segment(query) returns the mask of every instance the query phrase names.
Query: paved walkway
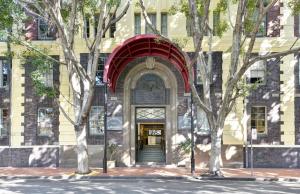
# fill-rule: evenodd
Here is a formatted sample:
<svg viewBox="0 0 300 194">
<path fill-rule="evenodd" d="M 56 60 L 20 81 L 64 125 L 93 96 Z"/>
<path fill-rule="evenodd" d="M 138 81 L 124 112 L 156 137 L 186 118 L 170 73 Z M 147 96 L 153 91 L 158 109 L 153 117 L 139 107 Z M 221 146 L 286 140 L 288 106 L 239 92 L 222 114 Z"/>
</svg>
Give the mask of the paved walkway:
<svg viewBox="0 0 300 194">
<path fill-rule="evenodd" d="M 103 174 L 102 169 L 98 168 L 94 168 L 88 176 L 103 177 L 107 176 L 114 177 L 172 177 L 191 177 L 190 169 L 184 168 L 182 167 L 166 166 L 164 167 L 120 167 L 109 169 L 107 174 Z M 6 167 L 4 168 L 0 168 L 0 176 L 3 177 L 65 177 L 67 178 L 75 175 L 75 170 L 77 169 L 71 168 L 20 168 Z M 300 180 L 300 169 L 292 169 L 256 168 L 254 171 L 254 178 L 266 178 L 270 179 L 283 178 L 288 179 L 290 178 Z M 250 169 L 238 168 L 225 168 L 221 170 L 223 171 L 225 177 L 228 178 L 251 177 L 251 173 Z M 198 176 L 203 173 L 207 172 L 207 169 L 197 169 L 195 175 Z"/>
</svg>

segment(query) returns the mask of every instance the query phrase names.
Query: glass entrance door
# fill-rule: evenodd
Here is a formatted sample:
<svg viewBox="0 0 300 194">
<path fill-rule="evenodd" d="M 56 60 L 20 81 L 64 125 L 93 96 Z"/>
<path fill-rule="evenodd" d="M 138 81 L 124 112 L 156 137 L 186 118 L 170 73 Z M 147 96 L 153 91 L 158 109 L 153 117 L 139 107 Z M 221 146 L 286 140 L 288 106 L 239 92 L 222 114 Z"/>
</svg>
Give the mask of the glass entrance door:
<svg viewBox="0 0 300 194">
<path fill-rule="evenodd" d="M 137 161 L 140 162 L 165 162 L 165 137 L 164 139 L 165 134 L 164 129 L 165 129 L 165 125 L 161 123 L 149 124 L 145 123 L 141 123 L 137 126 L 139 126 L 137 142 Z"/>
</svg>

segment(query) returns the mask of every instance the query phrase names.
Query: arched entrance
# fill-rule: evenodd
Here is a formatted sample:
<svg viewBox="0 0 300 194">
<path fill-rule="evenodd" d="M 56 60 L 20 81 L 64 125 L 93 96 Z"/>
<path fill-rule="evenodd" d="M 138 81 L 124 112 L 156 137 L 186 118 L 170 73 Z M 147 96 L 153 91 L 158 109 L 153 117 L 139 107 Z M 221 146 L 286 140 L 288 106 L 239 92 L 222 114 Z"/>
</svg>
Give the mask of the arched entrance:
<svg viewBox="0 0 300 194">
<path fill-rule="evenodd" d="M 138 35 L 127 40 L 115 49 L 105 64 L 104 75 L 104 79 L 108 84 L 112 93 L 116 91 L 118 80 L 121 74 L 126 76 L 121 82 L 123 87 L 122 89 L 123 117 L 123 145 L 122 162 L 127 166 L 135 165 L 137 162 L 142 161 L 139 150 L 146 145 L 160 143 L 163 156 L 162 162 L 168 164 L 172 164 L 173 152 L 176 146 L 177 122 L 177 92 L 178 90 L 177 81 L 181 79 L 183 86 L 179 87 L 185 92 L 189 92 L 188 71 L 185 64 L 185 60 L 183 55 L 179 49 L 169 41 L 160 39 L 157 35 Z M 153 118 L 145 118 L 148 120 L 143 120 L 139 117 L 139 113 L 154 114 L 159 111 L 165 117 L 160 117 L 157 115 Z M 125 68 L 133 61 L 146 58 L 146 61 L 141 61 L 128 69 Z M 155 61 L 155 57 L 161 61 L 167 61 L 168 65 Z M 160 133 L 163 135 L 155 135 L 155 133 Z M 127 70 L 122 74 L 125 69 Z"/>
<path fill-rule="evenodd" d="M 123 135 L 123 146 L 124 150 L 122 159 L 125 164 L 129 166 L 134 165 L 138 162 L 143 162 L 139 156 L 140 143 L 146 143 L 147 146 L 151 140 L 151 144 L 156 144 L 156 141 L 160 143 L 163 156 L 160 161 L 152 161 L 155 162 L 162 162 L 168 164 L 172 164 L 172 156 L 175 146 L 175 141 L 174 139 L 177 132 L 177 110 L 176 106 L 177 100 L 177 81 L 175 76 L 171 70 L 163 64 L 155 61 L 153 66 L 149 66 L 149 61 L 153 61 L 153 57 L 149 57 L 146 61 L 137 65 L 129 71 L 124 81 L 123 117 L 124 128 Z M 147 128 L 145 131 L 149 132 L 149 128 L 158 128 L 162 133 L 159 138 L 150 138 L 141 142 L 141 133 L 142 127 Z M 143 94 L 145 100 L 139 101 L 142 96 L 135 96 L 146 90 L 146 94 L 150 94 L 152 89 L 154 95 L 147 95 Z M 147 114 L 151 114 L 152 118 L 147 116 Z M 158 91 L 162 94 L 157 95 Z M 146 85 L 142 84 L 146 82 L 148 83 Z M 149 138 L 147 136 L 143 138 Z"/>
</svg>

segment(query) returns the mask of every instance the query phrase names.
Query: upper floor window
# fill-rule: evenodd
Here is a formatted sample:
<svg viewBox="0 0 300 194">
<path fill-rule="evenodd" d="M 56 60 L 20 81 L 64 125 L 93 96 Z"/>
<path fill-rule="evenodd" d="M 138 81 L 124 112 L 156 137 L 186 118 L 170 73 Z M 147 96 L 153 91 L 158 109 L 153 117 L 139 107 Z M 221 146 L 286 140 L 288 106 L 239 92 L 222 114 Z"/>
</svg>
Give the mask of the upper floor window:
<svg viewBox="0 0 300 194">
<path fill-rule="evenodd" d="M 156 13 L 149 13 L 148 16 L 153 26 L 156 27 Z M 149 34 L 154 33 L 152 29 L 146 24 L 145 30 L 146 34 Z"/>
<path fill-rule="evenodd" d="M 218 12 L 214 11 L 213 14 L 213 35 L 216 36 L 217 36 L 217 28 L 220 23 L 220 12 Z"/>
<path fill-rule="evenodd" d="M 9 68 L 9 64 L 8 64 L 7 60 L 1 60 L 0 58 L 0 87 L 4 87 L 8 86 L 8 80 Z"/>
<path fill-rule="evenodd" d="M 41 136 L 52 136 L 53 134 L 52 127 L 53 127 L 52 123 L 53 119 L 53 108 L 45 107 L 47 108 L 39 108 L 38 111 L 38 135 Z"/>
<path fill-rule="evenodd" d="M 108 37 L 113 38 L 114 38 L 115 34 L 114 36 L 116 29 L 116 23 L 114 23 L 110 25 L 109 32 L 110 36 Z M 115 19 L 115 15 L 112 15 L 111 13 L 111 19 L 114 20 Z"/>
<path fill-rule="evenodd" d="M 252 25 L 248 25 L 250 26 L 247 28 L 246 34 L 247 36 L 251 36 L 251 33 L 255 26 L 260 14 L 259 8 L 256 8 L 253 12 L 249 17 L 251 18 L 249 19 Z M 262 37 L 267 36 L 267 15 L 269 14 L 266 14 L 263 19 L 258 29 L 258 32 L 256 33 L 256 37 Z"/>
<path fill-rule="evenodd" d="M 53 39 L 52 29 L 47 22 L 48 21 L 46 21 L 42 18 L 38 18 L 38 39 L 41 40 L 46 40 Z"/>
<path fill-rule="evenodd" d="M 264 84 L 265 80 L 265 73 L 266 65 L 265 61 L 259 61 L 255 63 L 249 68 L 249 79 L 248 79 L 250 83 L 255 83 Z"/>
<path fill-rule="evenodd" d="M 88 38 L 90 37 L 90 18 L 89 17 L 85 17 L 84 20 L 83 33 L 83 37 Z"/>
<path fill-rule="evenodd" d="M 100 53 L 100 55 L 98 63 L 99 64 L 96 72 L 95 84 L 96 86 L 100 86 L 103 85 L 103 79 L 104 67 L 107 59 L 107 55 L 104 53 Z"/>
<path fill-rule="evenodd" d="M 94 17 L 94 22 L 93 20 L 94 26 L 94 37 L 98 36 L 97 35 L 98 29 L 97 31 L 98 26 L 99 14 L 95 14 Z M 105 34 L 103 34 L 102 37 L 105 37 Z"/>
<path fill-rule="evenodd" d="M 298 85 L 300 85 L 300 55 L 298 55 L 298 65 L 294 67 L 297 67 L 296 70 L 297 70 L 298 67 L 298 71 L 297 73 L 298 75 Z"/>
<path fill-rule="evenodd" d="M 266 107 L 254 106 L 255 107 L 251 107 L 251 129 L 256 129 L 257 131 L 257 133 L 266 133 Z"/>
<path fill-rule="evenodd" d="M 7 31 L 5 30 L 0 30 L 0 41 L 6 41 L 7 39 Z"/>
<path fill-rule="evenodd" d="M 47 87 L 53 87 L 53 65 L 50 66 L 48 70 L 45 70 L 47 71 L 43 73 L 42 78 L 42 83 Z"/>
<path fill-rule="evenodd" d="M 167 13 L 161 13 L 161 31 L 162 35 L 167 36 L 168 34 L 168 17 Z"/>
<path fill-rule="evenodd" d="M 186 26 L 187 36 L 193 36 L 192 23 L 192 21 L 190 17 L 187 17 L 186 20 Z"/>
<path fill-rule="evenodd" d="M 141 14 L 139 13 L 135 13 L 134 16 L 134 31 L 135 35 L 141 34 Z"/>
<path fill-rule="evenodd" d="M 100 106 L 92 106 L 89 115 L 89 134 L 92 135 L 103 135 L 104 131 L 104 107 Z"/>
<path fill-rule="evenodd" d="M 197 107 L 197 132 L 201 134 L 210 134 L 210 128 L 208 120 L 205 112 L 199 107 Z"/>
<path fill-rule="evenodd" d="M 7 136 L 8 132 L 8 120 L 9 122 L 8 115 L 8 109 L 1 109 L 0 107 L 0 137 Z"/>
</svg>

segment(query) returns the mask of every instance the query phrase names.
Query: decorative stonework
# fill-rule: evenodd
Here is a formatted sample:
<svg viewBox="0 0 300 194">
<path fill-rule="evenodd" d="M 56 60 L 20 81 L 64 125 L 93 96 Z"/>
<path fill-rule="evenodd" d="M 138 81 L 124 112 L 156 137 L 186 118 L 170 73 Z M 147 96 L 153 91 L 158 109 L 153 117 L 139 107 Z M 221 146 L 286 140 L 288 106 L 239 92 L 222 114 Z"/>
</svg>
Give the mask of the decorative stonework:
<svg viewBox="0 0 300 194">
<path fill-rule="evenodd" d="M 147 69 L 151 69 L 151 70 L 155 68 L 155 58 L 153 57 L 147 57 L 146 60 L 146 65 Z"/>
</svg>

